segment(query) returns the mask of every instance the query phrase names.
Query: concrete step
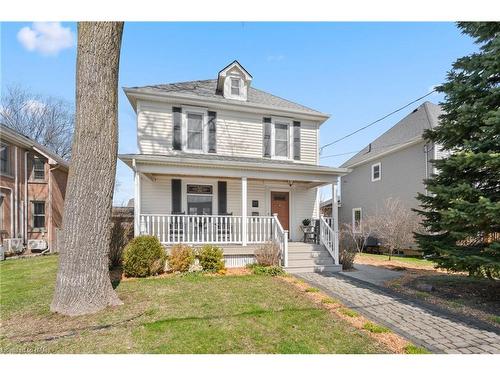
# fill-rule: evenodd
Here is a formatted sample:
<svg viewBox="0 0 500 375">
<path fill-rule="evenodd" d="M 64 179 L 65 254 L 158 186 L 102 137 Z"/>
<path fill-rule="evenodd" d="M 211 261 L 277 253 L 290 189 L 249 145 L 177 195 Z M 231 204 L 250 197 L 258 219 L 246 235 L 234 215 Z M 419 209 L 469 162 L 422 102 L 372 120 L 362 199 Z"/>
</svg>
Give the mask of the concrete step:
<svg viewBox="0 0 500 375">
<path fill-rule="evenodd" d="M 292 274 L 300 273 L 315 272 L 319 273 L 322 272 L 340 272 L 341 270 L 341 265 L 329 265 L 325 266 L 321 265 L 315 265 L 317 266 L 301 267 L 290 267 L 285 268 L 285 271 Z"/>
<path fill-rule="evenodd" d="M 319 260 L 332 259 L 332 258 L 329 252 L 325 251 L 320 251 L 322 252 L 311 252 L 289 253 L 288 255 L 288 259 L 291 260 L 312 259 Z"/>
<path fill-rule="evenodd" d="M 326 265 L 333 265 L 334 263 L 333 258 L 321 260 L 313 259 L 293 260 L 289 259 L 288 262 L 289 267 L 303 267 L 307 266 Z"/>
</svg>

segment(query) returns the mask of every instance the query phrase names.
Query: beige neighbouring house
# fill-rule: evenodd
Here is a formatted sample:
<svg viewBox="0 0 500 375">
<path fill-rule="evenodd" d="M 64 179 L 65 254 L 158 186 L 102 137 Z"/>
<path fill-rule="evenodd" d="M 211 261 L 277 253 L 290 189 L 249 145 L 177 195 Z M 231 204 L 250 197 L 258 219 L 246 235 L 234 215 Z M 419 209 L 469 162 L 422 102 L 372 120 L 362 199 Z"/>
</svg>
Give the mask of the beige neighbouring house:
<svg viewBox="0 0 500 375">
<path fill-rule="evenodd" d="M 221 244 L 227 266 L 242 266 L 253 261 L 255 248 L 263 243 L 272 240 L 279 244 L 283 265 L 292 272 L 317 271 L 334 271 L 339 269 L 337 230 L 337 224 L 320 218 L 318 189 L 328 184 L 334 192 L 339 177 L 348 171 L 319 165 L 319 127 L 330 116 L 251 87 L 252 76 L 235 60 L 219 72 L 217 79 L 125 88 L 125 92 L 137 115 L 137 133 L 138 153 L 118 155 L 135 173 L 134 219 L 136 235 L 145 233 L 155 235 L 167 247 L 177 243 L 201 244 L 208 243 Z M 320 233 L 317 244 L 304 244 L 301 223 L 305 218 L 318 220 Z"/>
<path fill-rule="evenodd" d="M 67 179 L 69 166 L 68 162 L 35 141 L 0 123 L 1 158 L 0 163 L 0 232 L 2 251 L 7 255 L 15 255 L 19 253 L 49 251 L 56 250 L 58 233 L 62 225 L 62 220 Z"/>
</svg>

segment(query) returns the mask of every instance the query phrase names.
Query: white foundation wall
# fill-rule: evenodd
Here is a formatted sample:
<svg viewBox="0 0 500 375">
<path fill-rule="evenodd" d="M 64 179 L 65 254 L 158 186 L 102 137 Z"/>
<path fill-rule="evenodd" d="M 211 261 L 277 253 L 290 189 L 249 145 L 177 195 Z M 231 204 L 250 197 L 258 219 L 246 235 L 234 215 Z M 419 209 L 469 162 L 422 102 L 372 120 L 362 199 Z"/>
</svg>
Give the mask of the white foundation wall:
<svg viewBox="0 0 500 375">
<path fill-rule="evenodd" d="M 290 186 L 287 182 L 281 181 L 257 180 L 248 180 L 247 187 L 247 215 L 252 216 L 253 211 L 260 216 L 271 216 L 271 191 L 285 191 L 290 193 L 290 209 L 289 216 L 290 238 L 293 242 L 302 240 L 303 236 L 300 225 L 304 218 L 318 218 L 319 194 L 319 188 L 308 188 L 303 184 L 295 183 Z M 151 181 L 142 176 L 140 180 L 141 190 L 140 206 L 142 214 L 171 214 L 171 179 L 182 179 L 182 211 L 187 212 L 186 184 L 209 184 L 213 186 L 213 213 L 218 215 L 217 186 L 217 181 L 227 181 L 227 211 L 235 216 L 241 216 L 241 179 L 233 179 L 180 176 L 159 176 L 153 176 Z M 257 201 L 259 207 L 252 207 L 252 201 Z"/>
</svg>

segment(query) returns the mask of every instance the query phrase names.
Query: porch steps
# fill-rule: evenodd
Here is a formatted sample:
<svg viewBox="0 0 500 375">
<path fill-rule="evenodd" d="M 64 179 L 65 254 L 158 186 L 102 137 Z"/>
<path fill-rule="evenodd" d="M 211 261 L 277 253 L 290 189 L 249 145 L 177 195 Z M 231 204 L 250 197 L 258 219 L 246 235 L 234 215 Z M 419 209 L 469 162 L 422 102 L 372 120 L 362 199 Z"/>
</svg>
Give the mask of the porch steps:
<svg viewBox="0 0 500 375">
<path fill-rule="evenodd" d="M 317 272 L 337 272 L 341 270 L 341 266 L 335 264 L 334 260 L 323 245 L 297 242 L 290 242 L 288 246 L 288 266 L 286 269 L 287 272 L 292 273 Z"/>
</svg>

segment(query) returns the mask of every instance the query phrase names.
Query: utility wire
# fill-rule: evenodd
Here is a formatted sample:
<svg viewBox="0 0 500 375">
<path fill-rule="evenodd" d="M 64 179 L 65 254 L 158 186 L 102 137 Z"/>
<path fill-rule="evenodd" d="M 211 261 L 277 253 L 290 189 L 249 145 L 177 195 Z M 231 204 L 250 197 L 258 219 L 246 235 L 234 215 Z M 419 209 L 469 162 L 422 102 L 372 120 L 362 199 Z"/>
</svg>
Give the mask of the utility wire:
<svg viewBox="0 0 500 375">
<path fill-rule="evenodd" d="M 327 144 L 321 147 L 320 148 L 320 155 L 323 150 L 323 149 L 341 141 L 367 128 L 383 120 L 415 103 L 432 94 L 437 90 L 433 90 L 428 93 L 399 108 L 368 124 L 346 135 Z"/>
<path fill-rule="evenodd" d="M 368 148 L 364 146 L 364 148 L 360 150 L 347 152 L 338 154 L 334 154 L 322 156 L 319 157 L 323 159 L 334 157 L 347 155 L 351 154 L 358 153 Z M 412 141 L 403 141 L 405 142 L 400 142 L 382 146 L 378 147 L 373 147 L 366 153 L 376 150 L 392 147 L 398 145 L 402 145 L 410 143 Z"/>
</svg>

